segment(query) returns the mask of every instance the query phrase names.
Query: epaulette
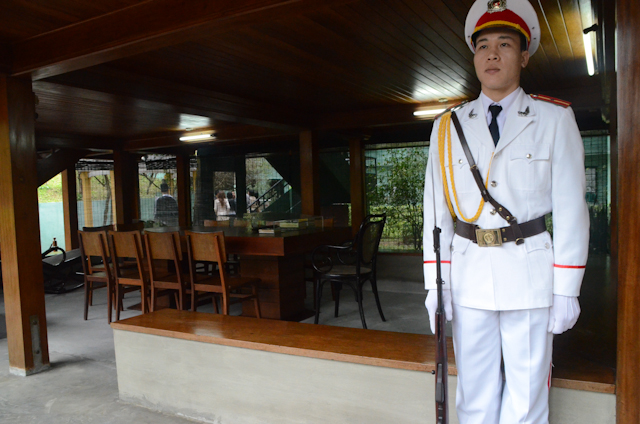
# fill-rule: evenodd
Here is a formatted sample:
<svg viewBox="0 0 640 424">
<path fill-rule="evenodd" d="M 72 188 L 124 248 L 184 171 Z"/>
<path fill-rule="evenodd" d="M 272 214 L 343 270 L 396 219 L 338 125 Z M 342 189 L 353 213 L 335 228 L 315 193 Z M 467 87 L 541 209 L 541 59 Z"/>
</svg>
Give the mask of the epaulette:
<svg viewBox="0 0 640 424">
<path fill-rule="evenodd" d="M 530 97 L 534 99 L 535 100 L 539 100 L 547 102 L 566 108 L 570 106 L 571 102 L 544 95 L 536 94 L 530 94 Z"/>
<path fill-rule="evenodd" d="M 452 106 L 451 106 L 444 111 L 439 114 L 435 116 L 434 120 L 436 120 L 445 114 L 456 110 L 460 108 L 466 104 L 469 103 L 469 100 L 465 100 L 463 101 L 458 103 Z"/>
</svg>

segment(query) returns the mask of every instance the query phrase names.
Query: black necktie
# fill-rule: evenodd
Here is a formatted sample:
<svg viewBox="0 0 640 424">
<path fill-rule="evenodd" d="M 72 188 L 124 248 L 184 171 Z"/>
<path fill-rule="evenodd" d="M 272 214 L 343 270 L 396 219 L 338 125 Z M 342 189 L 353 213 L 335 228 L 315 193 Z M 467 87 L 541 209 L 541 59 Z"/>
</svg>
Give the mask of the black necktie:
<svg viewBox="0 0 640 424">
<path fill-rule="evenodd" d="M 499 105 L 492 105 L 488 107 L 492 115 L 492 119 L 489 125 L 489 129 L 493 139 L 495 147 L 496 146 L 500 137 L 498 124 L 497 121 L 497 117 L 503 108 Z"/>
</svg>

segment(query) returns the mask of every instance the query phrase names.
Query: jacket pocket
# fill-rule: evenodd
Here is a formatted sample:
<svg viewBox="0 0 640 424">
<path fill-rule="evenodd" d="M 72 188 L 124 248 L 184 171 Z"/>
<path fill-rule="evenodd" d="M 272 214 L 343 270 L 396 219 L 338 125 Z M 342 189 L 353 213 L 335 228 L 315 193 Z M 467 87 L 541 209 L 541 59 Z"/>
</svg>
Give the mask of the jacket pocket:
<svg viewBox="0 0 640 424">
<path fill-rule="evenodd" d="M 509 186 L 515 189 L 528 191 L 549 190 L 551 183 L 551 145 L 548 143 L 533 143 L 529 144 L 517 144 L 509 147 L 509 177 L 508 182 Z"/>
<path fill-rule="evenodd" d="M 534 288 L 541 289 L 551 289 L 553 285 L 553 271 L 554 257 L 552 241 L 549 232 L 545 232 L 525 239 L 525 247 L 527 251 L 527 256 L 529 264 L 530 277 Z"/>
</svg>

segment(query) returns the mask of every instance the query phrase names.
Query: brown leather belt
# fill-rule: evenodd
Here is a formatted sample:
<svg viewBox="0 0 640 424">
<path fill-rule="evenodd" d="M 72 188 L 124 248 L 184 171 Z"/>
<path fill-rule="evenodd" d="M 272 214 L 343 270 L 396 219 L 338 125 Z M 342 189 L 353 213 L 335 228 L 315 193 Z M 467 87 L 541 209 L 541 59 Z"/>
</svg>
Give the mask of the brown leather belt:
<svg viewBox="0 0 640 424">
<path fill-rule="evenodd" d="M 476 225 L 458 220 L 456 224 L 455 234 L 468 239 L 482 247 L 493 246 L 499 246 L 503 243 L 516 241 L 516 237 L 511 226 L 504 227 L 496 229 L 482 229 Z M 521 224 L 518 224 L 522 233 L 523 238 L 531 237 L 546 231 L 545 217 L 543 216 Z"/>
</svg>

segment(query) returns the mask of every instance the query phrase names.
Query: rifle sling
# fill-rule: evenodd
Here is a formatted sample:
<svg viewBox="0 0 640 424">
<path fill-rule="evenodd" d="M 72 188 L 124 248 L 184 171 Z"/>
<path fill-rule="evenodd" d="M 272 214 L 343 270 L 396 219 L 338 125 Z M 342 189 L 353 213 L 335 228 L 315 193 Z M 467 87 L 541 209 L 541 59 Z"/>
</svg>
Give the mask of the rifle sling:
<svg viewBox="0 0 640 424">
<path fill-rule="evenodd" d="M 524 236 L 515 216 L 510 211 L 495 200 L 490 194 L 485 186 L 477 166 L 472 155 L 456 113 L 452 111 L 452 119 L 462 147 L 470 166 L 470 170 L 484 200 L 492 205 L 497 212 L 510 226 L 516 239 L 515 243 L 519 245 L 524 243 Z"/>
</svg>

